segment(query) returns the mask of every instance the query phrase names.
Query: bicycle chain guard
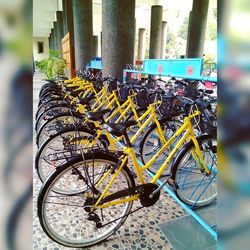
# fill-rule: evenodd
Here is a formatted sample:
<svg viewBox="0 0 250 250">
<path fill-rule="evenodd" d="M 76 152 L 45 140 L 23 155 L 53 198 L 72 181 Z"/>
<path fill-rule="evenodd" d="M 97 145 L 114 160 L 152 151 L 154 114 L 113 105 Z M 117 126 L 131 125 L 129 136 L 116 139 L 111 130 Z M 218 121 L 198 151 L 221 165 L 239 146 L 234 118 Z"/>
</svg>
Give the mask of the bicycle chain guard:
<svg viewBox="0 0 250 250">
<path fill-rule="evenodd" d="M 139 194 L 139 198 L 141 205 L 145 207 L 149 207 L 155 204 L 158 200 L 160 196 L 160 191 L 155 194 L 151 199 L 149 195 L 159 187 L 155 184 L 151 183 L 145 183 L 147 184 L 138 185 L 138 186 L 119 191 L 108 196 L 107 196 L 100 201 L 99 205 L 106 204 L 104 203 L 109 202 L 117 199 L 124 198 L 127 196 Z M 93 205 L 93 203 L 91 204 L 86 204 L 89 205 Z"/>
</svg>

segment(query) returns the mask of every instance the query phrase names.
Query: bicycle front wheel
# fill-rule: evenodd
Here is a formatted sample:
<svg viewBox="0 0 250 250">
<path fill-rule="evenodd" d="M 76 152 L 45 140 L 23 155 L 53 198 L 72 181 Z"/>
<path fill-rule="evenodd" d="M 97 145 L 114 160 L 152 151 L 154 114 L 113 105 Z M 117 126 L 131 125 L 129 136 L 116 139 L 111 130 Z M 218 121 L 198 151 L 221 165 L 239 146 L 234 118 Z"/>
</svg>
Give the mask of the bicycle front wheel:
<svg viewBox="0 0 250 250">
<path fill-rule="evenodd" d="M 192 207 L 200 207 L 208 205 L 212 203 L 216 200 L 217 194 L 217 144 L 216 139 L 208 135 L 204 135 L 199 138 L 198 141 L 203 153 L 203 160 L 207 167 L 211 173 L 207 176 L 205 172 L 200 169 L 197 163 L 198 158 L 197 157 L 196 149 L 193 142 L 188 143 L 183 149 L 178 156 L 172 170 L 172 178 L 174 181 L 176 187 L 175 192 L 179 199 L 183 202 Z"/>
<path fill-rule="evenodd" d="M 140 152 L 141 160 L 145 166 L 152 158 L 162 147 L 164 143 L 160 137 L 157 127 L 155 123 L 153 123 L 146 132 L 143 137 L 140 144 Z M 174 120 L 168 120 L 166 119 L 161 122 L 162 129 L 166 140 L 170 139 L 173 135 L 178 129 L 181 125 L 178 121 Z M 174 142 L 172 146 L 172 147 L 168 149 L 164 150 L 166 151 L 160 155 L 159 156 L 155 162 L 147 169 L 154 174 L 156 174 L 171 151 L 171 150 L 174 145 Z M 164 170 L 162 175 L 165 176 L 170 174 L 171 165 Z M 179 137 L 175 140 L 176 141 L 177 141 Z M 173 159 L 174 161 L 174 156 Z"/>
<path fill-rule="evenodd" d="M 94 154 L 89 153 L 84 156 L 85 160 L 80 159 L 72 161 L 62 166 L 55 171 L 44 184 L 39 194 L 38 201 L 38 214 L 41 225 L 46 234 L 53 240 L 62 245 L 69 247 L 81 248 L 96 244 L 111 236 L 125 221 L 132 208 L 132 201 L 115 205 L 100 209 L 94 206 L 94 202 L 87 202 L 88 197 L 94 197 L 90 193 L 89 182 L 87 185 L 84 165 L 87 169 L 91 180 L 98 175 L 102 176 L 102 181 L 94 184 L 98 191 L 101 193 L 114 175 L 113 170 L 118 163 L 118 159 L 106 153 L 99 152 Z M 124 189 L 135 186 L 134 180 L 128 168 L 124 167 L 118 175 L 108 190 L 108 195 Z M 57 194 L 52 190 L 65 187 L 68 190 L 72 189 L 72 195 L 65 195 Z M 87 207 L 93 207 L 92 219 Z M 100 221 L 98 227 L 96 221 Z"/>
</svg>

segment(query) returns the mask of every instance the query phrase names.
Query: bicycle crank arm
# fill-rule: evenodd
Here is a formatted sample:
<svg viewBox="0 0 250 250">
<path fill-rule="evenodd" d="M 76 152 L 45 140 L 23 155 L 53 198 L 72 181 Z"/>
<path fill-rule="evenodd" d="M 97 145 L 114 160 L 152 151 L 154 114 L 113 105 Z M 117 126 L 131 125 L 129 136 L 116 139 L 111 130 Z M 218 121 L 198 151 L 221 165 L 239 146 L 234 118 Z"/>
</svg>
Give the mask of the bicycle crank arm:
<svg viewBox="0 0 250 250">
<path fill-rule="evenodd" d="M 168 179 L 167 177 L 163 183 L 162 181 L 162 184 L 155 190 L 149 195 L 149 199 L 150 197 L 151 199 L 159 192 L 160 192 L 161 189 L 168 183 L 171 187 L 176 188 L 178 188 L 176 183 L 174 183 L 174 182 L 171 178 L 170 176 Z"/>
</svg>

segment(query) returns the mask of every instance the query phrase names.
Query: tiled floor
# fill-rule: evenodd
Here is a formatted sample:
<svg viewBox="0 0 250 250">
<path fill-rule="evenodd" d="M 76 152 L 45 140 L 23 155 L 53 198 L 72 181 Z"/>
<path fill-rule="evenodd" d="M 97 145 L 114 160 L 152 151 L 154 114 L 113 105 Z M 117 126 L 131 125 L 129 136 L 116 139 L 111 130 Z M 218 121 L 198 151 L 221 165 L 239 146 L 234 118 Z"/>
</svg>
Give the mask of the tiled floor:
<svg viewBox="0 0 250 250">
<path fill-rule="evenodd" d="M 102 243 L 94 246 L 89 249 L 142 249 L 174 249 L 166 237 L 162 232 L 159 225 L 165 223 L 187 216 L 187 214 L 182 207 L 178 204 L 167 194 L 163 190 L 160 199 L 154 206 L 142 209 L 137 212 L 130 215 L 123 226 L 113 235 L 109 239 Z M 54 242 L 47 237 L 41 228 L 37 217 L 37 213 L 36 203 L 37 197 L 41 184 L 34 170 L 34 189 L 33 193 L 34 209 L 33 214 L 34 218 L 33 223 L 33 250 L 40 250 L 51 249 L 55 250 L 63 249 L 69 249 Z M 34 91 L 34 113 L 37 107 L 39 90 L 43 83 L 41 74 L 35 72 L 33 85 Z M 135 202 L 133 208 L 136 208 L 139 204 L 139 202 Z M 36 152 L 37 148 L 34 143 L 34 155 Z"/>
</svg>

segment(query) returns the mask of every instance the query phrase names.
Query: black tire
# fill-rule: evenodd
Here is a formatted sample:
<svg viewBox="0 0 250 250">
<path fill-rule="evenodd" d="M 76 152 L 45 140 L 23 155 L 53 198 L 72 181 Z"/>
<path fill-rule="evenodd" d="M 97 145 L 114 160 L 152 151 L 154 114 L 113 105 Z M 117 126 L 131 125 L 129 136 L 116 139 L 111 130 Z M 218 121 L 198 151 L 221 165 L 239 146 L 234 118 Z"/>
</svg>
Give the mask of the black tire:
<svg viewBox="0 0 250 250">
<path fill-rule="evenodd" d="M 59 86 L 47 86 L 43 88 L 42 88 L 39 94 L 39 97 L 41 97 L 45 94 L 51 92 L 51 93 L 53 92 L 57 93 L 55 92 L 59 93 L 62 92 L 62 88 Z"/>
<path fill-rule="evenodd" d="M 198 167 L 194 168 L 190 163 L 187 165 L 188 171 L 185 169 L 184 161 L 189 159 L 188 154 L 189 151 L 195 147 L 193 141 L 189 141 L 181 150 L 176 158 L 171 171 L 173 176 L 171 178 L 175 186 L 174 190 L 176 195 L 181 201 L 190 206 L 195 208 L 209 205 L 215 201 L 217 197 L 217 169 L 214 169 L 214 166 L 211 166 L 212 172 L 210 176 L 206 176 L 206 173 L 201 172 Z M 197 138 L 197 139 L 201 148 L 204 149 L 211 151 L 211 161 L 217 165 L 217 147 L 216 138 L 210 135 L 203 135 Z M 198 187 L 196 183 L 197 181 L 195 178 L 201 177 L 202 176 L 204 183 L 198 182 Z M 207 189 L 210 191 L 211 197 L 207 198 L 204 195 Z M 184 194 L 186 192 L 185 189 L 189 192 L 189 191 L 194 185 L 194 190 L 191 190 L 192 196 L 190 196 L 190 193 Z M 181 182 L 181 174 L 184 178 L 184 182 L 192 180 L 191 181 L 183 184 Z M 189 195 L 189 198 L 184 197 Z M 186 172 L 188 175 L 184 176 Z"/>
<path fill-rule="evenodd" d="M 42 228 L 49 238 L 58 243 L 67 247 L 82 248 L 93 245 L 103 241 L 112 235 L 122 226 L 131 210 L 133 202 L 124 203 L 116 206 L 104 207 L 100 213 L 100 209 L 96 209 L 94 213 L 101 218 L 102 226 L 108 222 L 102 220 L 107 220 L 112 221 L 115 219 L 119 219 L 115 222 L 97 229 L 94 222 L 90 221 L 85 217 L 90 215 L 85 209 L 83 209 L 86 196 L 83 194 L 88 191 L 85 182 L 79 178 L 71 171 L 80 167 L 82 171 L 83 162 L 81 157 L 75 159 L 62 166 L 54 171 L 43 185 L 38 196 L 38 217 Z M 94 164 L 94 169 L 96 170 L 100 169 L 96 164 L 100 163 L 106 164 L 105 171 L 108 171 L 109 167 L 116 166 L 119 160 L 118 158 L 105 152 L 96 152 L 92 153 L 84 154 L 85 163 Z M 135 187 L 135 183 L 129 169 L 125 166 L 124 166 L 112 186 L 111 193 L 114 193 L 125 188 Z M 58 195 L 53 191 L 53 187 L 61 183 L 64 185 L 74 183 L 78 188 L 81 194 L 74 194 L 66 196 Z M 103 188 L 101 183 L 97 188 L 101 193 L 106 184 L 104 179 Z M 80 235 L 74 233 L 79 228 L 75 226 L 80 223 L 81 224 L 80 231 Z M 113 175 L 112 170 L 107 177 L 107 182 Z M 65 216 L 64 206 L 67 206 Z M 75 180 L 79 181 L 79 184 L 75 184 Z M 92 237 L 90 236 L 86 239 L 88 232 Z M 55 218 L 55 211 L 59 211 L 58 212 Z M 57 202 L 63 199 L 63 203 Z M 78 207 L 74 206 L 77 201 Z M 68 203 L 73 199 L 73 203 Z M 66 234 L 66 239 L 62 237 Z M 67 230 L 73 229 L 74 232 Z M 103 176 L 104 173 L 99 173 Z M 114 191 L 112 189 L 119 189 Z M 66 231 L 68 233 L 62 233 Z M 120 187 L 122 184 L 123 188 Z"/>
<path fill-rule="evenodd" d="M 41 168 L 43 160 L 44 161 L 45 161 L 47 167 L 51 167 L 51 169 L 50 173 L 54 170 L 53 166 L 43 159 L 45 156 L 45 152 L 43 152 L 47 149 L 51 150 L 50 154 L 53 154 L 53 142 L 58 142 L 65 136 L 72 134 L 76 136 L 76 137 L 81 136 L 93 137 L 95 132 L 91 130 L 84 127 L 82 127 L 78 128 L 78 132 L 76 132 L 74 127 L 71 128 L 66 128 L 55 134 L 49 137 L 41 146 L 37 152 L 35 158 L 35 167 L 37 171 L 39 179 L 43 182 L 46 180 L 49 175 L 48 173 L 45 177 L 45 175 L 40 168 Z M 106 136 L 101 136 L 98 140 L 98 146 L 103 149 L 107 149 L 109 144 L 109 142 Z M 59 160 L 60 164 L 61 165 L 65 164 L 69 159 L 68 160 L 65 156 L 65 159 Z M 68 152 L 64 145 L 60 145 L 64 147 L 63 150 L 64 155 L 67 155 Z M 54 153 L 58 153 L 60 152 L 60 148 L 58 146 L 54 151 Z M 76 144 L 74 145 L 77 145 L 77 141 Z M 73 155 L 71 158 L 74 157 Z"/>
<path fill-rule="evenodd" d="M 41 93 L 40 91 L 39 97 L 40 99 L 46 97 L 46 96 L 50 96 L 54 95 L 57 96 L 61 96 L 63 94 L 61 90 L 62 89 L 49 88 L 44 89 Z"/>
<path fill-rule="evenodd" d="M 39 97 L 44 91 L 50 90 L 48 89 L 54 90 L 54 89 L 58 90 L 56 89 L 61 89 L 61 87 L 57 85 L 54 85 L 46 84 L 42 86 L 39 93 Z"/>
<path fill-rule="evenodd" d="M 47 93 L 47 94 L 39 98 L 39 99 L 42 103 L 45 102 L 46 102 L 50 100 L 63 99 L 64 95 L 60 94 L 59 96 L 59 94 Z"/>
<path fill-rule="evenodd" d="M 40 107 L 39 108 L 37 111 L 36 116 L 36 120 L 38 120 L 41 115 L 45 112 L 55 107 L 69 107 L 69 104 L 65 103 L 53 103 L 45 105 L 44 105 Z"/>
<path fill-rule="evenodd" d="M 54 117 L 50 119 L 40 127 L 41 128 L 37 131 L 36 142 L 39 148 L 42 144 L 44 140 L 45 141 L 49 136 L 56 133 L 60 130 L 66 127 L 70 127 L 74 124 L 82 121 L 83 117 L 83 116 L 77 113 L 73 113 L 73 117 L 68 115 L 59 115 Z M 67 117 L 71 119 L 72 121 L 73 122 L 66 125 L 66 124 L 59 129 L 52 130 L 48 135 L 45 134 L 46 128 L 46 127 L 51 126 L 57 122 L 59 120 L 67 118 Z M 44 136 L 44 138 L 41 138 L 41 136 Z"/>
<path fill-rule="evenodd" d="M 45 122 L 51 118 L 56 117 L 54 116 L 69 114 L 72 109 L 68 106 L 64 106 L 60 105 L 61 106 L 56 106 L 50 107 L 50 108 L 46 110 L 37 117 L 35 124 L 35 130 L 37 131 Z"/>
<path fill-rule="evenodd" d="M 157 143 L 156 145 L 152 145 L 153 146 L 149 151 L 149 157 L 146 156 L 146 147 L 151 145 L 149 145 L 148 146 L 148 141 L 153 133 L 156 129 L 157 127 L 156 123 L 152 123 L 145 133 L 144 134 L 141 141 L 140 140 L 139 151 L 141 160 L 144 165 L 149 161 L 156 152 L 162 145 L 159 138 L 156 138 Z M 180 122 L 179 122 L 175 120 L 171 120 L 167 118 L 162 118 L 164 119 L 159 120 L 160 126 L 161 124 L 162 129 L 165 133 L 165 139 L 169 139 L 180 126 Z M 166 149 L 166 152 L 158 157 L 158 159 L 147 169 L 154 174 L 156 174 L 159 168 L 168 155 L 168 151 Z M 164 171 L 162 175 L 165 176 L 170 174 L 171 165 L 170 164 Z"/>
<path fill-rule="evenodd" d="M 61 100 L 54 100 L 50 101 L 46 103 L 41 104 L 37 109 L 36 114 L 36 120 L 40 114 L 44 112 L 47 108 L 50 108 L 54 106 L 61 105 L 65 105 L 69 106 L 68 105 L 65 101 Z"/>
<path fill-rule="evenodd" d="M 38 103 L 38 107 L 43 104 L 47 103 L 51 101 L 63 101 L 64 100 L 63 97 L 55 96 L 56 97 L 52 97 L 44 98 L 40 99 Z"/>
</svg>

